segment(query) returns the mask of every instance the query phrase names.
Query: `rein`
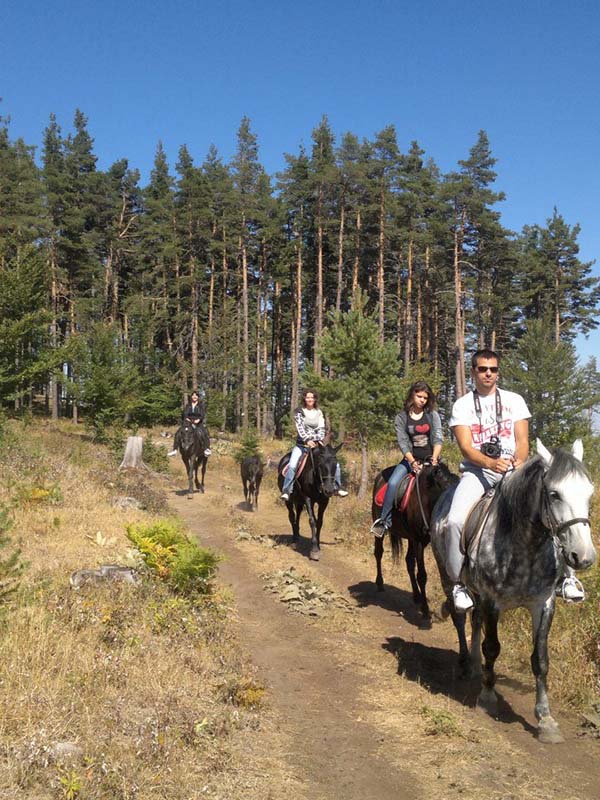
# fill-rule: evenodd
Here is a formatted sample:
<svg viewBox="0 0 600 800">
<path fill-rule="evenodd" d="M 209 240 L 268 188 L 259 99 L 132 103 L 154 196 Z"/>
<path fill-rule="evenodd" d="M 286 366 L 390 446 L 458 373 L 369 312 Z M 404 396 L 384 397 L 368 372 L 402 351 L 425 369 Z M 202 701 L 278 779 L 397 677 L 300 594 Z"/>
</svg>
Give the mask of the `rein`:
<svg viewBox="0 0 600 800">
<path fill-rule="evenodd" d="M 416 475 L 415 482 L 415 487 L 420 511 L 423 523 L 425 533 L 428 533 L 430 529 L 430 524 L 426 517 L 422 502 L 421 493 L 420 489 L 419 482 L 420 473 Z M 430 458 L 425 462 L 424 466 L 428 465 L 433 466 Z"/>
</svg>

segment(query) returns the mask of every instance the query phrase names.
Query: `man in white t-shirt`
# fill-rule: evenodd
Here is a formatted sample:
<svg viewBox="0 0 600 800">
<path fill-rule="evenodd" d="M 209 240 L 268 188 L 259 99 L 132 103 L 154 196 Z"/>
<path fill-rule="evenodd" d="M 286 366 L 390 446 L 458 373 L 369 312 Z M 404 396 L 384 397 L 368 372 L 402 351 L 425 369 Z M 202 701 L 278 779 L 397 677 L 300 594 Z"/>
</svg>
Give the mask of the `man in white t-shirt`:
<svg viewBox="0 0 600 800">
<path fill-rule="evenodd" d="M 463 457 L 460 467 L 461 479 L 454 495 L 448 518 L 446 549 L 446 568 L 449 576 L 454 582 L 453 596 L 456 612 L 465 612 L 473 606 L 473 600 L 460 578 L 465 557 L 460 548 L 461 532 L 471 507 L 485 492 L 495 486 L 507 472 L 520 466 L 528 456 L 528 421 L 531 415 L 523 398 L 518 394 L 497 388 L 499 357 L 493 350 L 483 349 L 473 354 L 471 374 L 475 389 L 457 400 L 453 407 L 449 426 L 453 431 Z"/>
</svg>

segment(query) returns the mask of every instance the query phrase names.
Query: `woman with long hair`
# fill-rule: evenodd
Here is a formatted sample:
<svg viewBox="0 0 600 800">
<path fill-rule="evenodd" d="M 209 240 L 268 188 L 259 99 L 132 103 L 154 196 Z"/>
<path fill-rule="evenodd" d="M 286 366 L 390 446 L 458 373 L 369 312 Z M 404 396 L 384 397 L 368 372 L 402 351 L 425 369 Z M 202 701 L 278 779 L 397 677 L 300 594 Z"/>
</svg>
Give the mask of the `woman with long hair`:
<svg viewBox="0 0 600 800">
<path fill-rule="evenodd" d="M 398 444 L 403 457 L 392 474 L 387 485 L 381 515 L 373 524 L 371 532 L 382 538 L 391 526 L 394 503 L 399 485 L 410 471 L 418 473 L 426 459 L 434 464 L 438 462 L 443 442 L 441 422 L 436 406 L 436 398 L 429 385 L 424 381 L 417 381 L 411 385 L 405 400 L 404 409 L 395 417 L 395 425 Z"/>
<path fill-rule="evenodd" d="M 302 398 L 302 406 L 297 409 L 294 414 L 294 420 L 297 432 L 296 444 L 292 450 L 282 489 L 281 499 L 285 501 L 289 500 L 290 495 L 298 464 L 303 453 L 315 447 L 324 440 L 326 432 L 325 418 L 318 404 L 318 393 L 311 389 L 305 389 Z M 348 492 L 341 488 L 341 470 L 338 462 L 336 473 L 336 481 L 338 488 L 337 495 L 341 497 L 347 496 Z"/>
</svg>

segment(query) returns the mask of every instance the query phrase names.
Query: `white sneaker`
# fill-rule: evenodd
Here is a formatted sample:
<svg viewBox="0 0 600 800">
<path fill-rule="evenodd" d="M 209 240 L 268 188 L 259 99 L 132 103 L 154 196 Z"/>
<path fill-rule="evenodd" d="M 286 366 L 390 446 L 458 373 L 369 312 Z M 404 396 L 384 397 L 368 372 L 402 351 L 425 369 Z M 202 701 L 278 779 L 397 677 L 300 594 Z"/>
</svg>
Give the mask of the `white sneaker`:
<svg viewBox="0 0 600 800">
<path fill-rule="evenodd" d="M 383 538 L 388 530 L 388 528 L 382 519 L 378 518 L 373 524 L 371 527 L 370 532 L 374 534 L 378 538 Z"/>
<path fill-rule="evenodd" d="M 204 451 L 204 455 L 207 457 L 209 457 L 212 453 L 211 449 L 210 448 L 206 448 Z"/>
<path fill-rule="evenodd" d="M 457 613 L 464 613 L 472 608 L 474 604 L 471 596 L 467 589 L 461 584 L 456 584 L 453 588 L 452 593 L 454 606 Z"/>
<path fill-rule="evenodd" d="M 348 491 L 340 488 L 341 489 L 338 489 L 336 494 L 340 497 L 344 497 L 348 496 Z"/>
<path fill-rule="evenodd" d="M 568 602 L 582 602 L 585 598 L 585 591 L 580 581 L 575 576 L 569 576 L 564 579 L 561 585 L 557 587 L 556 592 L 557 595 L 562 597 Z"/>
<path fill-rule="evenodd" d="M 281 499 L 287 502 L 288 501 L 289 501 L 290 496 L 288 492 L 284 492 L 280 495 L 280 499 Z"/>
<path fill-rule="evenodd" d="M 179 452 L 175 449 L 167 453 L 167 456 L 170 457 L 177 455 L 177 452 Z"/>
</svg>

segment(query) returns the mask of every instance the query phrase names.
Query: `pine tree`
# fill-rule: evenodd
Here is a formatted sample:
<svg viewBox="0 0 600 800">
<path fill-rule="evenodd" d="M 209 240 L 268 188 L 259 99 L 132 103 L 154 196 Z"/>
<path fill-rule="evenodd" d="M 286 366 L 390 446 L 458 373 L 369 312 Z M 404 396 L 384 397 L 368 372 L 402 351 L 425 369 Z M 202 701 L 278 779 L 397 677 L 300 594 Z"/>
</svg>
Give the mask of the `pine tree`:
<svg viewBox="0 0 600 800">
<path fill-rule="evenodd" d="M 590 434 L 590 416 L 587 412 L 600 400 L 599 385 L 600 375 L 589 366 L 583 369 L 579 364 L 573 345 L 566 341 L 555 343 L 552 326 L 547 318 L 530 321 L 514 352 L 502 363 L 503 385 L 523 395 L 531 412 L 530 435 L 542 439 L 547 448 L 571 444 L 574 439 Z"/>
<path fill-rule="evenodd" d="M 362 459 L 361 482 L 358 496 L 362 498 L 366 493 L 368 477 L 368 446 L 392 434 L 394 416 L 401 405 L 402 387 L 398 375 L 400 366 L 395 346 L 391 343 L 380 343 L 378 320 L 365 314 L 366 296 L 358 295 L 355 309 L 342 313 L 334 312 L 330 315 L 328 328 L 324 331 L 320 344 L 320 352 L 325 370 L 329 370 L 336 377 L 330 378 L 318 376 L 314 370 L 307 370 L 304 382 L 319 391 L 322 406 L 326 408 L 334 423 L 342 426 L 346 434 L 358 438 Z"/>
</svg>

